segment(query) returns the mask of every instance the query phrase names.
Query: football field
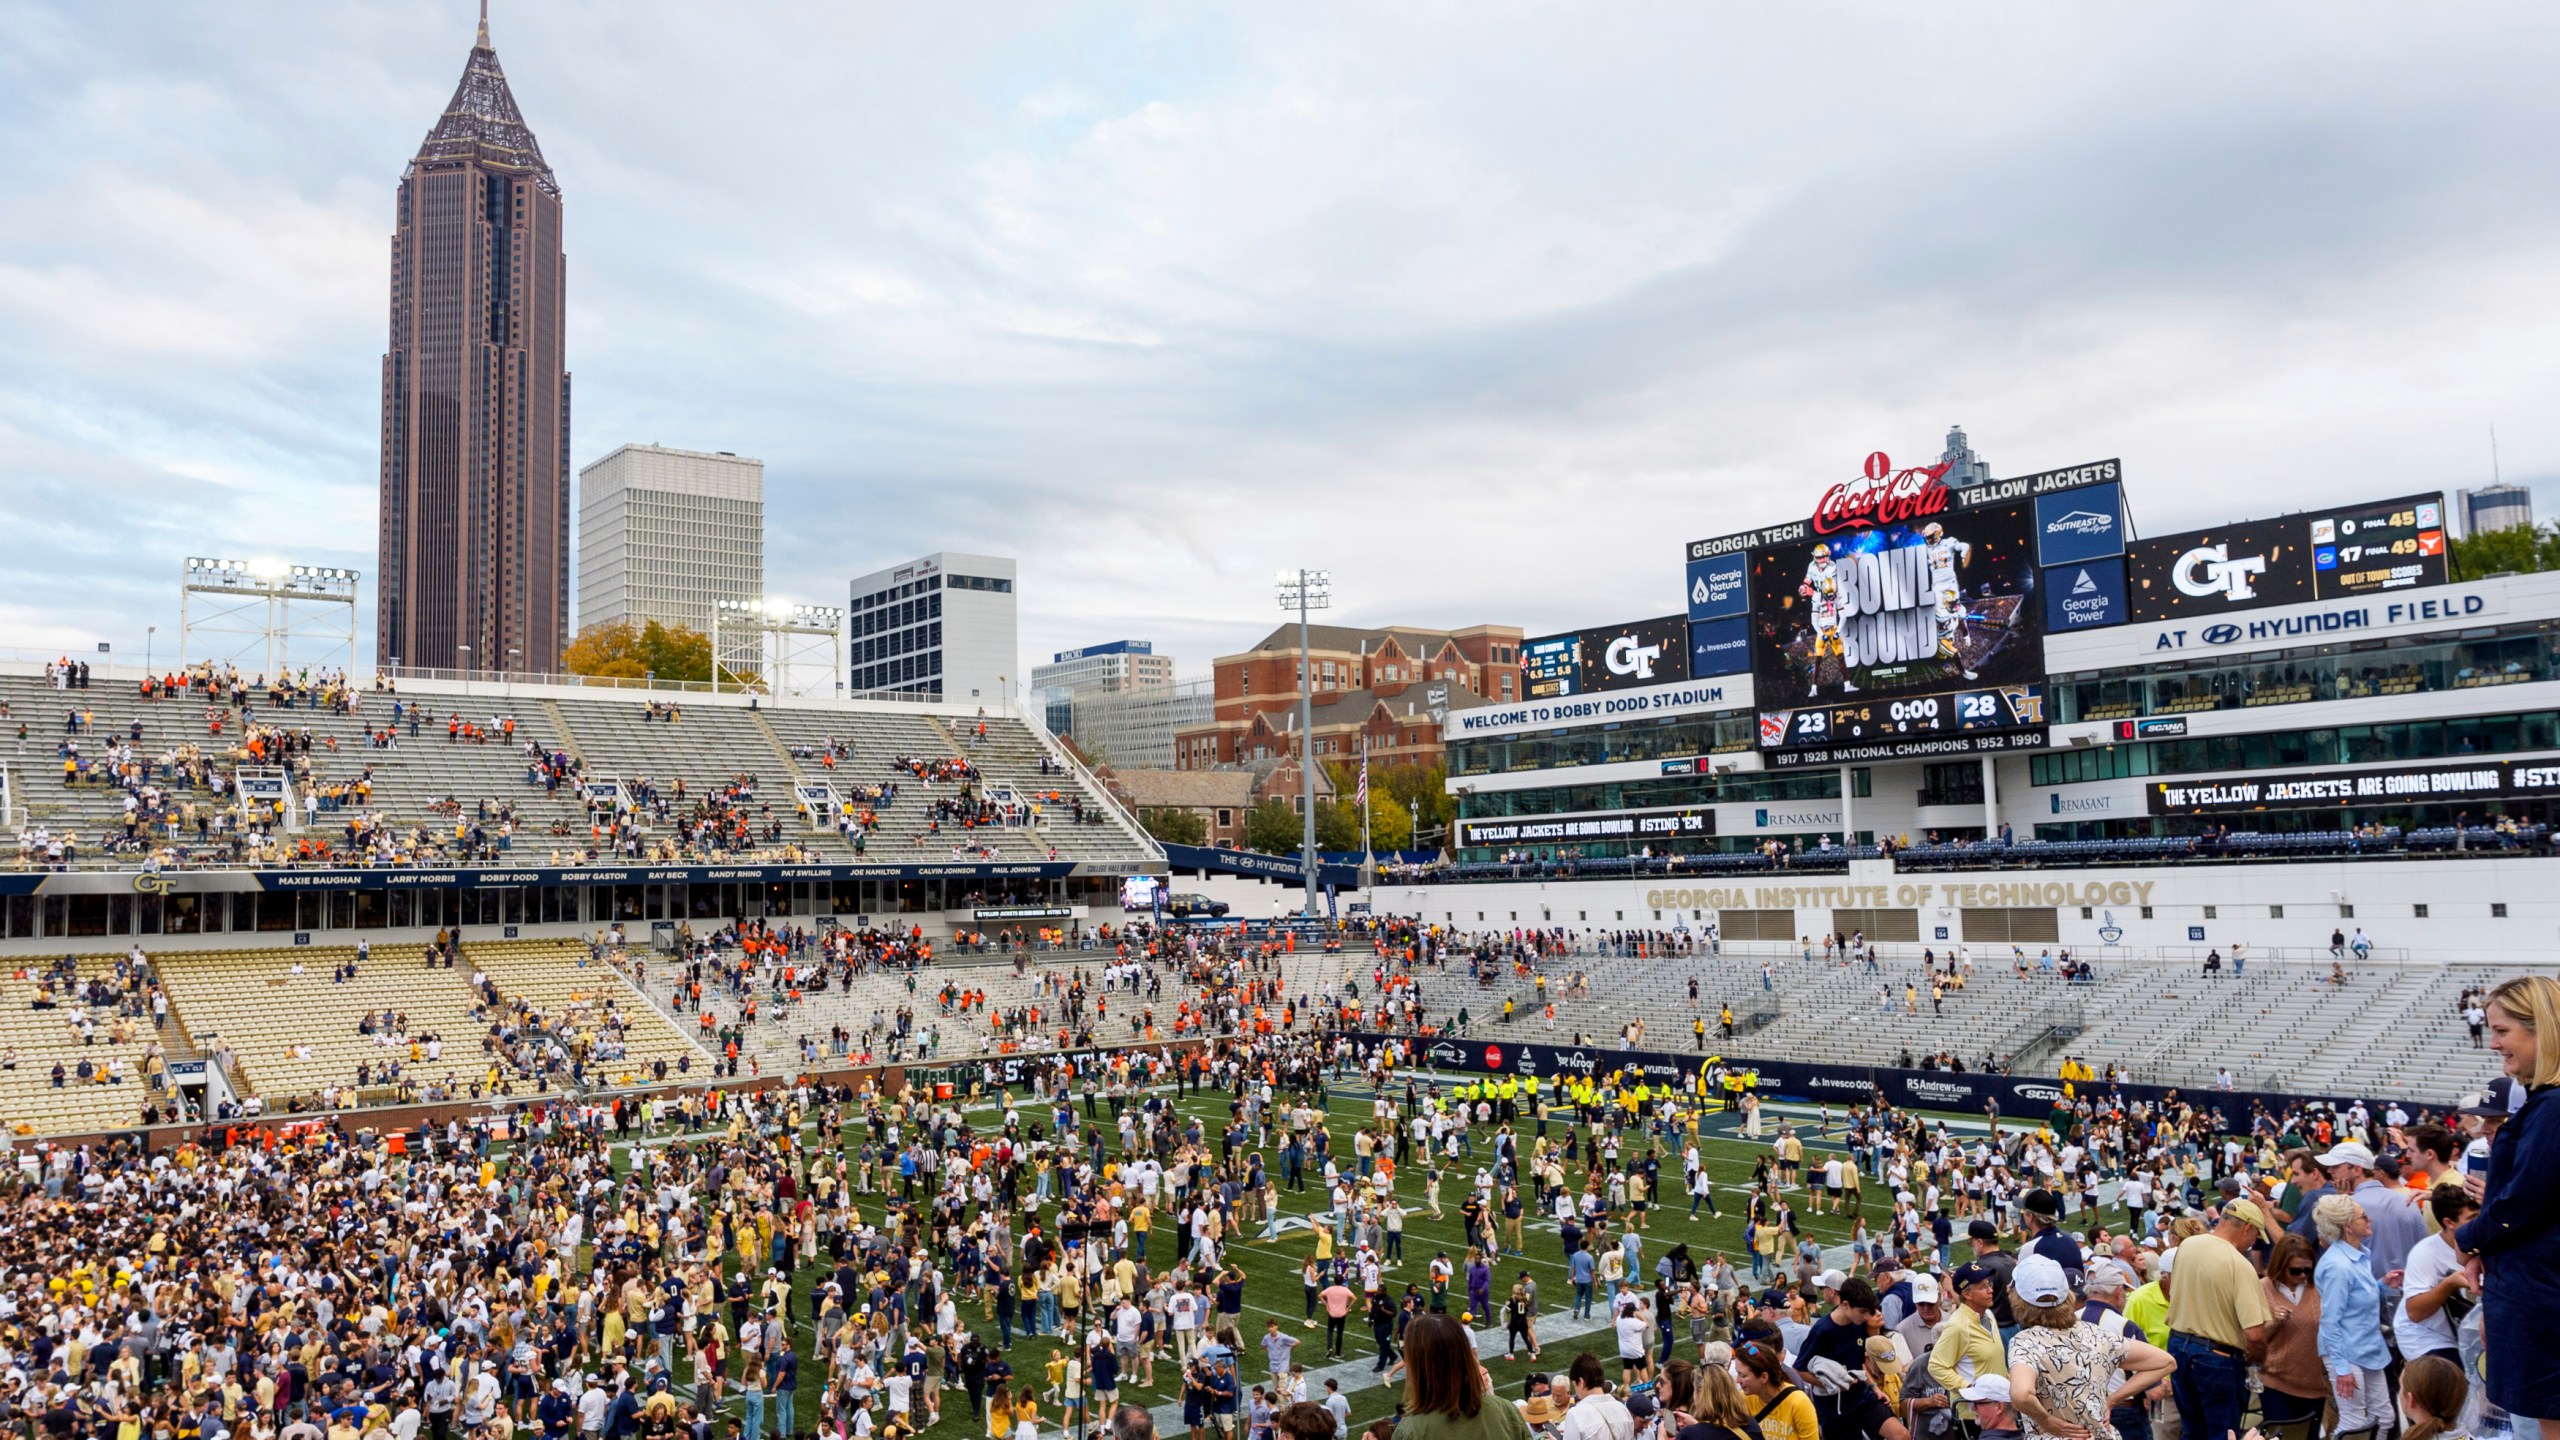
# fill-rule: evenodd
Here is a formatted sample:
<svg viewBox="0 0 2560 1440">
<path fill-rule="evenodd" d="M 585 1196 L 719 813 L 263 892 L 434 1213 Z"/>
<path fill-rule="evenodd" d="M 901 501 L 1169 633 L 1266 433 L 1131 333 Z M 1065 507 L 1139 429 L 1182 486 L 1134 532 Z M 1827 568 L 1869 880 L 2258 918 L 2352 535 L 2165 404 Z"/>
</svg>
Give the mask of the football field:
<svg viewBox="0 0 2560 1440">
<path fill-rule="evenodd" d="M 1261 1338 L 1271 1319 L 1299 1340 L 1293 1359 L 1307 1369 L 1309 1398 L 1322 1399 L 1327 1378 L 1338 1381 L 1352 1408 L 1355 1425 L 1392 1413 L 1402 1388 L 1380 1388 L 1364 1307 L 1355 1305 L 1341 1362 L 1326 1358 L 1322 1324 L 1309 1325 L 1301 1265 L 1318 1249 L 1315 1231 L 1328 1207 L 1320 1175 L 1310 1170 L 1303 1193 L 1280 1188 L 1275 1216 L 1242 1224 L 1225 1247 L 1245 1276 L 1238 1375 L 1246 1394 L 1269 1379 Z M 1617 1346 L 1601 1305 L 1590 1320 L 1573 1319 L 1570 1274 L 1553 1218 L 1526 1217 L 1519 1252 L 1505 1251 L 1494 1264 L 1495 1315 L 1475 1317 L 1480 1350 L 1504 1395 L 1516 1398 L 1528 1373 L 1559 1371 L 1582 1349 L 1614 1361 Z M 1720 1214 L 1690 1213 L 1691 1197 L 1680 1193 L 1682 1135 L 1660 1138 L 1665 1193 L 1640 1230 L 1639 1270 L 1649 1288 L 1655 1264 L 1672 1247 L 1685 1244 L 1701 1268 L 1723 1255 L 1748 1287 L 1753 1284 L 1743 1222 L 1754 1164 L 1769 1153 L 1769 1139 L 1744 1140 L 1732 1113 L 1704 1120 L 1698 1144 L 1715 1186 Z M 1400 1300 L 1408 1283 L 1428 1289 L 1429 1263 L 1442 1252 L 1462 1271 L 1451 1287 L 1450 1314 L 1464 1310 L 1466 1245 L 1459 1210 L 1479 1167 L 1492 1165 L 1491 1130 L 1476 1128 L 1472 1149 L 1444 1174 L 1437 1218 L 1424 1200 L 1424 1164 L 1418 1153 L 1397 1168 L 1396 1196 L 1408 1210 L 1402 1257 L 1385 1266 L 1382 1283 Z M 818 1262 L 794 1277 L 795 1334 L 802 1351 L 799 1427 L 812 1426 L 828 1367 L 805 1316 L 807 1296 L 830 1267 Z M 1504 1359 L 1499 1308 L 1524 1270 L 1537 1287 L 1540 1358 Z M 1154 1367 L 1154 1386 L 1141 1385 L 1144 1367 L 1122 1377 L 1121 1400 L 1158 1408 L 1159 1433 L 1180 1431 L 1180 1368 L 1168 1350 Z M 1785 1192 L 1804 1235 L 1824 1246 L 1824 1264 L 1850 1269 L 1851 1219 L 1814 1212 L 1805 1192 Z M 1353 1133 L 1370 1119 L 1374 1094 L 1357 1083 L 1329 1091 L 1326 1119 L 1336 1157 L 1349 1160 Z M 1022 1334 L 1019 1324 L 1006 1356 L 1016 1393 L 1045 1390 L 1044 1367 L 1063 1339 Z M 1781 1119 L 1793 1122 L 1813 1164 L 1838 1147 L 1839 1112 L 1827 1140 L 1818 1133 L 1819 1107 L 1765 1106 L 1764 1129 L 1773 1136 Z M 922 1432 L 937 1439 L 987 1434 L 955 1381 L 941 1395 L 941 1418 Z M 1181 1095 L 1175 1106 L 1214 1136 L 1229 1117 L 1226 1091 Z M 1181 1241 L 1161 1215 L 1147 1257 L 1158 1272 L 1176 1258 Z M 1869 1231 L 1880 1230 L 1892 1207 L 1881 1182 L 1868 1177 L 1863 1187 Z M 961 1321 L 995 1346 L 998 1328 L 985 1301 L 963 1302 Z M 1040 1406 L 1041 1427 L 1054 1432 L 1066 1412 L 1045 1397 Z M 1631 1130 L 1624 1158 L 1631 1163 L 1657 1141 Z M 1537 1123 L 1526 1117 L 1516 1126 L 1524 1159 L 1535 1144 Z M 1547 1122 L 1550 1146 L 1560 1142 L 1570 1122 L 1560 1112 Z M 1276 1129 L 1264 1165 L 1281 1179 Z M 876 1218 L 877 1196 L 856 1196 L 867 1217 Z M 723 1410 L 734 1420 L 739 1407 L 733 1385 Z M 1055 1225 L 1053 1203 L 1040 1211 L 1044 1225 Z M 1579 1186 L 1581 1166 L 1568 1168 L 1568 1184 Z M 690 1377 L 690 1363 L 679 1359 L 678 1374 Z M 1447 1086 L 1466 1077 L 1429 1077 Z M 990 1101 L 978 1113 L 1001 1113 Z"/>
</svg>

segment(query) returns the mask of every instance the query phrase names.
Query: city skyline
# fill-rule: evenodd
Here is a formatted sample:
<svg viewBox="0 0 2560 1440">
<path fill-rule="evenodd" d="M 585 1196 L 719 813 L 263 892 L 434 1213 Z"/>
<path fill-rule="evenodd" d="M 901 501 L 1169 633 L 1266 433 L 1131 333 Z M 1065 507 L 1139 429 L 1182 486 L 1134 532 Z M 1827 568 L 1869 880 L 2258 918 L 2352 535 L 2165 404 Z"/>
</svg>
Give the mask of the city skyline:
<svg viewBox="0 0 2560 1440">
<path fill-rule="evenodd" d="M 825 603 L 875 565 L 946 548 L 1021 556 L 1025 657 L 1134 631 L 1202 664 L 1266 629 L 1274 567 L 1331 567 L 1348 621 L 1500 619 L 1539 633 L 1671 609 L 1678 538 L 1796 515 L 1872 448 L 1919 455 L 1962 422 L 2001 474 L 2119 454 L 2149 504 L 2144 534 L 2248 512 L 2487 482 L 2487 426 L 2499 425 L 2506 477 L 2548 487 L 2560 438 L 2533 405 L 2560 367 L 2518 320 L 2548 288 L 2549 208 L 2521 138 L 2548 122 L 2529 78 L 2553 37 L 2537 11 L 2413 36 L 2360 8 L 2316 36 L 2193 10 L 1984 30 L 1830 11 L 1738 21 L 1645 9 L 1599 19 L 1523 13 L 1455 34 L 1445 20 L 1312 11 L 1298 27 L 1140 10 L 977 27 L 943 17 L 747 7 L 711 26 L 681 7 L 500 6 L 496 24 L 581 205 L 569 351 L 585 381 L 564 465 L 640 440 L 768 458 L 775 593 Z M 22 503 L 24 585 L 0 613 L 29 650 L 115 641 L 120 658 L 174 620 L 178 558 L 208 551 L 358 567 L 378 583 L 385 171 L 451 91 L 450 50 L 474 19 L 459 1 L 248 28 L 182 12 L 144 30 L 83 7 L 31 5 L 0 117 L 27 169 L 0 238 L 0 479 Z M 2087 84 L 2019 88 L 2016 75 L 2069 73 Z M 2479 103 L 2438 103 L 2455 74 Z"/>
</svg>

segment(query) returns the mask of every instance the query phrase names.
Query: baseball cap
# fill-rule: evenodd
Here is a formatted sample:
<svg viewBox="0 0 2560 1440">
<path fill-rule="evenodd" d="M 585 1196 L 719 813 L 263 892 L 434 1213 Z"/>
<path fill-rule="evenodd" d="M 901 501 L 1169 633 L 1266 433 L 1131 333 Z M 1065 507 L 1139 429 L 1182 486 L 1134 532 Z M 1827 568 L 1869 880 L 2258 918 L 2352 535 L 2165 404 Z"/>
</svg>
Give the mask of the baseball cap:
<svg viewBox="0 0 2560 1440">
<path fill-rule="evenodd" d="M 2059 1217 L 2060 1205 L 2058 1198 L 2049 1190 L 2038 1188 L 2029 1191 L 2023 1198 L 2022 1206 L 2029 1213 L 2044 1217 Z"/>
<path fill-rule="evenodd" d="M 1977 1218 L 1969 1223 L 1967 1230 L 1968 1238 L 1987 1241 L 1996 1241 L 1998 1234 L 1996 1226 L 1990 1220 Z"/>
<path fill-rule="evenodd" d="M 1952 1286 L 1959 1293 L 1973 1285 L 1993 1278 L 1993 1272 L 1989 1267 L 1976 1262 L 1969 1262 L 1957 1267 L 1952 1276 Z"/>
<path fill-rule="evenodd" d="M 1978 1375 L 1963 1388 L 1959 1395 L 1965 1400 L 2006 1404 L 2012 1399 L 2010 1383 L 2006 1375 L 1986 1372 Z"/>
<path fill-rule="evenodd" d="M 2071 1292 L 2067 1277 L 2059 1263 L 2046 1256 L 2038 1254 L 2025 1257 L 2016 1265 L 2011 1278 L 2012 1293 L 2018 1298 L 2032 1305 L 2043 1306 L 2059 1305 L 2069 1298 Z"/>
<path fill-rule="evenodd" d="M 1912 1300 L 1915 1305 L 1920 1304 L 1938 1303 L 1940 1299 L 1940 1289 L 1935 1277 L 1927 1275 L 1914 1276 L 1910 1284 Z"/>
<path fill-rule="evenodd" d="M 1816 1288 L 1829 1289 L 1836 1289 L 1845 1283 L 1846 1275 L 1836 1268 L 1822 1270 L 1815 1278 Z"/>
<path fill-rule="evenodd" d="M 2173 1248 L 2164 1250 L 2159 1257 L 2158 1270 L 2163 1277 L 2173 1273 L 2176 1250 Z"/>
<path fill-rule="evenodd" d="M 2253 1199 L 2244 1196 L 2230 1201 L 2222 1207 L 2224 1215 L 2238 1218 L 2250 1224 L 2271 1244 L 2276 1238 L 2276 1230 L 2269 1218 Z M 2366 1156 L 2369 1164 L 2371 1152 L 2358 1144 L 2355 1148 Z M 2350 1160 L 2337 1163 L 2355 1163 Z"/>
<path fill-rule="evenodd" d="M 2458 1113 L 2467 1116 L 2494 1118 L 2504 1118 L 2522 1105 L 2523 1094 L 2510 1077 L 2502 1075 L 2492 1079 L 2483 1091 L 2464 1097 Z"/>
<path fill-rule="evenodd" d="M 2376 1154 L 2367 1146 L 2360 1141 L 2349 1140 L 2339 1143 L 2327 1152 L 2316 1157 L 2316 1163 L 2325 1166 L 2348 1164 L 2371 1170 L 2376 1164 Z"/>
<path fill-rule="evenodd" d="M 2091 1292 L 2111 1292 L 2129 1285 L 2131 1278 L 2124 1266 L 2113 1259 L 2101 1257 L 2090 1261 L 2085 1273 L 2085 1288 Z"/>
</svg>

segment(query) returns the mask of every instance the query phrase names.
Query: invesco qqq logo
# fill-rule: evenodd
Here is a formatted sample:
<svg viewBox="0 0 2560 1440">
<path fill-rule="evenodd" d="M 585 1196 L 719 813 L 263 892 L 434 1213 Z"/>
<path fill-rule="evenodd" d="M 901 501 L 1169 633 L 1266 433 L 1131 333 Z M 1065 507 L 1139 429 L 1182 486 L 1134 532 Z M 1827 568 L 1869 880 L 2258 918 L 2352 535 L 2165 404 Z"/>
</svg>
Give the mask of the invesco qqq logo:
<svg viewBox="0 0 2560 1440">
<path fill-rule="evenodd" d="M 2172 579 L 2178 591 L 2195 598 L 2221 597 L 2236 601 L 2254 598 L 2253 579 L 2266 571 L 2266 559 L 2260 555 L 2231 559 L 2226 546 L 2217 544 L 2193 549 L 2179 556 L 2172 569 Z"/>
<path fill-rule="evenodd" d="M 1608 670 L 1614 674 L 1642 679 L 1651 678 L 1655 661 L 1663 654 L 1663 646 L 1642 644 L 1635 636 L 1621 636 L 1611 640 L 1603 656 Z"/>
</svg>

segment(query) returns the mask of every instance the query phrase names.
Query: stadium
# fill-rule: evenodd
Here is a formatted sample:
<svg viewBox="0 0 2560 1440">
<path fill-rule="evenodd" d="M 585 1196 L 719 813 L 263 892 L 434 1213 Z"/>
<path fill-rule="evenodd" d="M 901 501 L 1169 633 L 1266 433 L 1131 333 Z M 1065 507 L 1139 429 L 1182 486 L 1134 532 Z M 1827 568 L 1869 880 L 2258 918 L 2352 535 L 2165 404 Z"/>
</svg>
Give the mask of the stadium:
<svg viewBox="0 0 2560 1440">
<path fill-rule="evenodd" d="M 1805 522 L 1690 545 L 1690 614 L 1528 640 L 1516 705 L 1456 707 L 1443 722 L 1456 815 L 1445 851 L 1317 859 L 1162 844 L 1035 718 L 916 694 L 845 701 L 548 676 L 244 676 L 226 666 L 13 665 L 0 700 L 60 752 L 4 771 L 21 858 L 0 880 L 10 965 L 0 1081 L 16 1184 L 68 1195 L 133 1157 L 242 1177 L 530 1163 L 555 1201 L 575 1155 L 661 1194 L 646 1216 L 585 1196 L 539 1224 L 623 1296 L 592 1334 L 551 1301 L 560 1390 L 513 1397 L 526 1425 L 602 1407 L 791 1432 L 782 1371 L 825 1373 L 822 1415 L 948 1433 L 998 1417 L 1087 1428 L 1114 1398 L 1172 1425 L 1340 1397 L 1355 1417 L 1380 1411 L 1401 1334 L 1438 1313 L 1472 1326 L 1497 1386 L 1551 1385 L 1553 1345 L 1661 1358 L 1884 1290 L 1904 1321 L 1967 1254 L 2069 1230 L 2137 1278 L 2170 1223 L 2284 1174 L 2324 1145 L 2375 1145 L 2395 1168 L 2479 1161 L 2474 1115 L 2503 1114 L 2480 999 L 2538 964 L 2550 928 L 2553 586 L 2543 576 L 2446 579 L 2438 497 L 2407 497 L 2184 536 L 2129 538 L 2115 460 L 1954 490 L 1878 460 L 1866 500 L 1833 489 Z M 756 1202 L 673 1203 L 723 1156 L 750 1156 L 810 1198 L 787 1223 Z M 1146 901 L 1177 875 L 1237 900 L 1180 917 Z M 2216 1138 L 2197 1167 L 2137 1138 L 2162 1126 Z M 2362 536 L 2395 564 L 2364 567 L 2331 536 Z"/>
<path fill-rule="evenodd" d="M 1536 636 L 1504 624 L 1312 629 L 1330 572 L 1282 570 L 1283 626 L 1200 682 L 1134 637 L 1062 650 L 1023 685 L 1015 559 L 945 550 L 845 578 L 842 607 L 769 594 L 762 460 L 625 443 L 572 474 L 563 191 L 498 63 L 485 2 L 460 83 L 398 179 L 373 570 L 182 556 L 176 646 L 0 659 L 0 835 L 0 1318 L 0 1426 L 38 1440 L 1090 1440 L 2144 1440 L 2513 1439 L 2560 1413 L 2538 1311 L 2560 1276 L 2550 1189 L 2560 1115 L 2560 570 L 2453 563 L 2481 512 L 2534 537 L 2527 492 L 2410 492 L 2137 536 L 2138 477 L 2110 458 L 1995 478 L 1957 430 L 1935 463 L 1871 453 L 1753 515 L 1648 513 L 1706 536 L 1659 560 L 1659 614 Z M 1118 595 L 1155 556 L 1060 525 L 1025 548 Z M 790 569 L 902 534 L 848 485 Z M 860 265 L 776 298 L 827 315 L 924 291 Z M 1000 322 L 1096 351 L 1159 336 L 1040 304 Z M 684 413 L 604 363 L 580 414 Z M 1414 806 L 1372 847 L 1371 742 Z M 766 415 L 871 389 L 813 363 Z M 1387 514 L 1424 583 L 1457 545 Z M 901 504 L 956 472 L 879 451 Z M 1209 132 L 1157 101 L 1124 143 Z M 120 567 L 192 517 L 127 527 Z M 1085 102 L 1057 91 L 1017 107 L 1045 128 Z M 1389 373 L 1296 361 L 1349 393 Z M 1216 141 L 1261 186 L 1290 168 Z M 1170 503 L 1148 543 L 1193 544 Z M 1015 201 L 1011 244 L 1051 223 Z M 970 426 L 1007 407 L 963 386 Z"/>
</svg>

